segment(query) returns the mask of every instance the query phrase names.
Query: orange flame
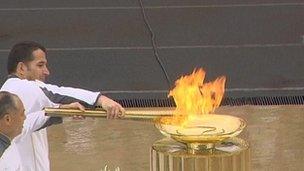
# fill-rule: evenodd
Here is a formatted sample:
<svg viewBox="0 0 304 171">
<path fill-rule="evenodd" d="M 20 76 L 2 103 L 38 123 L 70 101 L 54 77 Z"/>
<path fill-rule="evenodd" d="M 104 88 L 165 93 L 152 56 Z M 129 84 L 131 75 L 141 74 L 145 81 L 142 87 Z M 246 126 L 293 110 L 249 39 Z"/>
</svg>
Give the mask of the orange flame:
<svg viewBox="0 0 304 171">
<path fill-rule="evenodd" d="M 167 124 L 172 123 L 179 124 L 183 125 L 184 122 L 190 118 L 197 117 L 204 114 L 209 114 L 213 112 L 220 104 L 222 100 L 224 93 L 226 77 L 223 76 L 218 78 L 213 82 L 203 83 L 205 78 L 205 71 L 202 69 L 196 69 L 189 75 L 183 76 L 175 82 L 175 88 L 170 91 L 168 97 L 172 96 L 177 106 L 174 112 L 174 117 L 168 118 L 164 118 L 160 121 Z"/>
</svg>

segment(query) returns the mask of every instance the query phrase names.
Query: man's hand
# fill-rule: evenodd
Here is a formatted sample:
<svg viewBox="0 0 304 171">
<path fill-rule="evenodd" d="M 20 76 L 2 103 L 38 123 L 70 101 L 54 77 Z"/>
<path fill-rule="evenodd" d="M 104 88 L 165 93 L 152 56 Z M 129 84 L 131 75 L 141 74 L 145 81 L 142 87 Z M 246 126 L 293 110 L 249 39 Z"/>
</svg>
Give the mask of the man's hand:
<svg viewBox="0 0 304 171">
<path fill-rule="evenodd" d="M 59 106 L 59 108 L 68 109 L 78 109 L 82 111 L 85 111 L 85 107 L 78 102 L 72 102 L 74 103 L 67 104 L 63 104 Z M 74 114 L 73 119 L 83 119 L 86 117 L 79 115 L 75 115 Z"/>
<path fill-rule="evenodd" d="M 99 105 L 104 109 L 107 111 L 107 117 L 108 119 L 112 119 L 124 116 L 125 112 L 124 108 L 118 103 L 111 99 L 105 96 L 101 95 L 98 100 L 97 105 Z"/>
</svg>

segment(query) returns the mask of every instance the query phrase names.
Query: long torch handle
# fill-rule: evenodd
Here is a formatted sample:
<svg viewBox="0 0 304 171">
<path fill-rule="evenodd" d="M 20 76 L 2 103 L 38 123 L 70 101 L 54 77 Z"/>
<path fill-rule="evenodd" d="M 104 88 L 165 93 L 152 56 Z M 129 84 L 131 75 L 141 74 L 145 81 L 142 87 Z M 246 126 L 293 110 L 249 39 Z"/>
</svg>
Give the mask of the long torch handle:
<svg viewBox="0 0 304 171">
<path fill-rule="evenodd" d="M 173 108 L 125 108 L 125 115 L 121 118 L 130 119 L 135 119 L 139 120 L 144 119 L 142 120 L 151 119 L 155 119 L 159 117 L 166 117 L 173 116 Z M 78 115 L 88 117 L 103 117 L 103 118 L 107 117 L 107 114 L 105 110 L 101 109 L 87 109 L 83 111 L 76 109 L 70 109 L 50 108 L 44 108 L 46 115 L 51 116 L 61 116 L 59 117 Z"/>
</svg>

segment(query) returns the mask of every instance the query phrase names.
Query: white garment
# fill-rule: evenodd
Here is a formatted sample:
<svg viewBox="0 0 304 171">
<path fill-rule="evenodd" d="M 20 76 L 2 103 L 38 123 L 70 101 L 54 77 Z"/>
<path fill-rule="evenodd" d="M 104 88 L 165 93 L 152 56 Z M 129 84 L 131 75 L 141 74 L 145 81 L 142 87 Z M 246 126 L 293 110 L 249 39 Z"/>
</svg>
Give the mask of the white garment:
<svg viewBox="0 0 304 171">
<path fill-rule="evenodd" d="M 0 159 L 0 171 L 25 171 L 29 170 L 24 168 L 22 164 L 20 157 L 20 155 L 17 144 L 15 143 L 22 143 L 22 141 L 26 140 L 27 137 L 31 136 L 31 133 L 42 127 L 49 118 L 49 117 L 45 115 L 44 111 L 40 111 L 38 112 L 29 114 L 25 117 L 27 117 L 23 125 L 22 133 L 13 139 L 10 146 L 7 148 L 3 154 Z"/>
<path fill-rule="evenodd" d="M 45 88 L 50 91 L 54 93 L 57 93 L 64 96 L 74 97 L 75 98 L 85 102 L 91 105 L 94 105 L 100 92 L 94 92 L 77 88 L 65 87 L 61 86 L 61 87 L 56 86 L 58 85 L 45 84 L 45 83 L 38 80 L 36 80 L 36 82 L 41 88 Z"/>
<path fill-rule="evenodd" d="M 24 105 L 26 115 L 35 112 L 43 110 L 43 108 L 48 107 L 56 107 L 59 105 L 52 102 L 44 93 L 41 88 L 46 89 L 54 94 L 68 95 L 73 97 L 77 99 L 80 99 L 92 105 L 96 100 L 100 92 L 93 92 L 85 91 L 80 89 L 76 89 L 63 87 L 59 87 L 52 85 L 39 82 L 24 80 L 17 78 L 10 78 L 2 85 L 1 91 L 7 91 L 17 95 L 20 98 Z M 49 156 L 47 134 L 46 129 L 42 129 L 31 134 L 31 136 L 24 136 L 22 140 L 15 143 L 19 152 L 22 164 L 25 170 L 34 171 L 50 171 Z M 26 121 L 33 122 L 26 117 Z M 85 94 L 85 92 L 89 94 Z"/>
<path fill-rule="evenodd" d="M 22 167 L 21 166 L 21 162 L 19 153 L 16 146 L 14 142 L 11 142 L 11 145 L 7 148 L 3 154 L 0 159 L 0 171 L 23 171 Z"/>
</svg>

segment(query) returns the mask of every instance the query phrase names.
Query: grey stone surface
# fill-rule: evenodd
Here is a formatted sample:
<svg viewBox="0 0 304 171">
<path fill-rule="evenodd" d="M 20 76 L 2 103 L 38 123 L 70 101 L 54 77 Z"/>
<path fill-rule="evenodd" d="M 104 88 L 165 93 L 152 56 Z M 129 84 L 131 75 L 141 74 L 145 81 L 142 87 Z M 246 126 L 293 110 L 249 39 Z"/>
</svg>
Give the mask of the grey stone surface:
<svg viewBox="0 0 304 171">
<path fill-rule="evenodd" d="M 189 73 L 196 67 L 204 67 L 207 72 L 207 79 L 211 80 L 220 75 L 226 75 L 228 79 L 227 86 L 227 95 L 233 97 L 275 95 L 304 95 L 304 89 L 304 59 L 304 22 L 304 4 L 300 0 L 286 1 L 276 1 L 272 0 L 264 1 L 240 1 L 234 0 L 224 1 L 150 1 L 144 0 L 147 18 L 154 32 L 159 55 L 171 79 L 171 88 L 175 79 L 184 74 Z M 155 58 L 151 43 L 150 33 L 144 22 L 139 4 L 137 0 L 121 1 L 49 1 L 41 2 L 31 0 L 26 2 L 17 0 L 4 3 L 0 8 L 0 79 L 4 79 L 6 75 L 6 57 L 11 46 L 15 43 L 22 40 L 35 40 L 45 45 L 49 50 L 48 56 L 49 64 L 52 74 L 49 79 L 51 83 L 97 90 L 101 89 L 107 92 L 118 92 L 117 97 L 124 97 L 126 93 L 145 91 L 145 97 L 150 94 L 159 94 L 163 97 L 168 88 L 167 83 L 159 65 Z"/>
</svg>

